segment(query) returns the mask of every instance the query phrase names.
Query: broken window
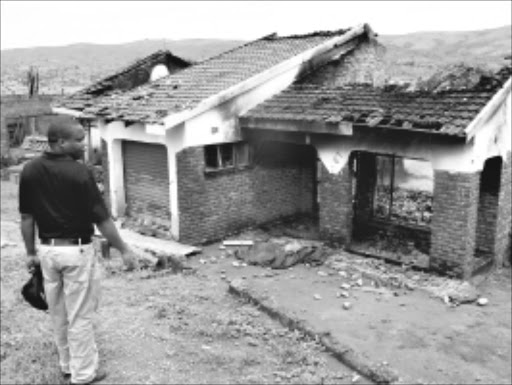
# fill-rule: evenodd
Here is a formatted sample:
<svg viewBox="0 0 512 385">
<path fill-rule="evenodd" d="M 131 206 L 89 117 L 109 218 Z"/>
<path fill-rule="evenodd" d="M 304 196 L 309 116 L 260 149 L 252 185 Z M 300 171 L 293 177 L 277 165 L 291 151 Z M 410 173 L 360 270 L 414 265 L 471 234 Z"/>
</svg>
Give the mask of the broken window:
<svg viewBox="0 0 512 385">
<path fill-rule="evenodd" d="M 392 155 L 376 155 L 376 181 L 373 207 L 374 207 L 374 217 L 395 221 L 406 224 L 414 224 L 427 226 L 431 223 L 433 195 L 433 180 L 434 174 L 430 162 L 399 157 Z"/>
<path fill-rule="evenodd" d="M 243 142 L 237 143 L 229 143 L 205 146 L 205 160 L 206 170 L 210 171 L 246 166 L 250 164 L 250 152 L 248 144 Z"/>
</svg>

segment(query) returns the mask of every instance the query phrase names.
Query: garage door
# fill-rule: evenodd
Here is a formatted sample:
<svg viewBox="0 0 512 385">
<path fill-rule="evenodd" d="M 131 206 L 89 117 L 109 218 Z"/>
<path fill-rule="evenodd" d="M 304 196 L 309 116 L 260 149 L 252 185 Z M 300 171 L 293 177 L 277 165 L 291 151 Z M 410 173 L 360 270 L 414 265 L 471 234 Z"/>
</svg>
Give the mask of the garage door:
<svg viewBox="0 0 512 385">
<path fill-rule="evenodd" d="M 167 155 L 167 151 L 164 145 L 140 143 L 141 142 L 123 141 L 124 176 L 127 210 L 128 216 L 146 216 L 155 217 L 166 221 L 170 219 L 169 189 L 169 179 Z"/>
</svg>

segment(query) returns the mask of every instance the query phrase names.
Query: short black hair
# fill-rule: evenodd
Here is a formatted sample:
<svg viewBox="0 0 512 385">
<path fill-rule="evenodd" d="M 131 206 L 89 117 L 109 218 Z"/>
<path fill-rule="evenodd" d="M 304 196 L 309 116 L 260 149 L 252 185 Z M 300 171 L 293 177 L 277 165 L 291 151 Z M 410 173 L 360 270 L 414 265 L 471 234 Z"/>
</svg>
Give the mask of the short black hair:
<svg viewBox="0 0 512 385">
<path fill-rule="evenodd" d="M 71 123 L 57 122 L 51 124 L 48 129 L 47 135 L 48 143 L 52 144 L 57 143 L 59 139 L 67 139 L 71 138 L 74 128 L 82 127 L 77 123 Z"/>
</svg>

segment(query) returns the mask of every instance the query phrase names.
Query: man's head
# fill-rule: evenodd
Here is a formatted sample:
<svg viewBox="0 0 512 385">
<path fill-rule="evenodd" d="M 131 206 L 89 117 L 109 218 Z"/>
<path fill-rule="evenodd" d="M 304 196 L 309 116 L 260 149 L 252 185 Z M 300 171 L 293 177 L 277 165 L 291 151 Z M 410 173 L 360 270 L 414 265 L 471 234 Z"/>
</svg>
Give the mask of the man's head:
<svg viewBox="0 0 512 385">
<path fill-rule="evenodd" d="M 70 155 L 73 159 L 77 160 L 82 158 L 84 153 L 84 143 L 85 133 L 81 125 L 77 123 L 64 123 L 58 122 L 50 125 L 47 135 L 49 145 L 53 152 Z"/>
</svg>

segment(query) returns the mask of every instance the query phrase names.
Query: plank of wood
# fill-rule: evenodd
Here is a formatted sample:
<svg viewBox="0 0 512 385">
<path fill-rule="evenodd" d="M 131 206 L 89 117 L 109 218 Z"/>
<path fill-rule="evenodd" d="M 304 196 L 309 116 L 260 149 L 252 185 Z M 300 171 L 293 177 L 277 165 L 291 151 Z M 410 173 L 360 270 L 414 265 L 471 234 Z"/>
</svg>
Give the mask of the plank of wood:
<svg viewBox="0 0 512 385">
<path fill-rule="evenodd" d="M 225 240 L 227 241 L 223 241 L 223 246 L 253 246 L 254 244 L 255 243 L 251 240 Z"/>
</svg>

